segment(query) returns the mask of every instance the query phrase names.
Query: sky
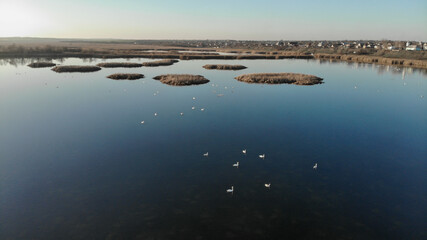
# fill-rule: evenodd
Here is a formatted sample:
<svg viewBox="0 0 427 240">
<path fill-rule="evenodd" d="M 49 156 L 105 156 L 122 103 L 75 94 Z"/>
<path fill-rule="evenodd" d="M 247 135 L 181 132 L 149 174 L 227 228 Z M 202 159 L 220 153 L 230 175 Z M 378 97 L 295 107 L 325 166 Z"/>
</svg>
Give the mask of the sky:
<svg viewBox="0 0 427 240">
<path fill-rule="evenodd" d="M 396 0 L 359 0 L 355 1 L 341 0 L 324 1 L 320 0 L 265 0 L 261 1 L 249 0 L 208 1 L 203 0 L 67 0 L 0 0 L 0 37 L 93 38 L 134 39 L 225 39 L 248 40 L 356 40 L 361 39 L 368 40 L 410 40 L 427 41 L 427 0 Z"/>
</svg>

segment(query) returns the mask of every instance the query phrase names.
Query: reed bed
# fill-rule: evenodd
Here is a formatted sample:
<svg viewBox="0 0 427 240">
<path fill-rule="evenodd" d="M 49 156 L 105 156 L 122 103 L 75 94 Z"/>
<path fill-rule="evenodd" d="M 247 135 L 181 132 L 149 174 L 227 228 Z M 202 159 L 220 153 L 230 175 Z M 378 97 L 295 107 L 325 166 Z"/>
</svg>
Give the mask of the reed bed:
<svg viewBox="0 0 427 240">
<path fill-rule="evenodd" d="M 28 66 L 32 68 L 39 68 L 52 67 L 57 65 L 55 63 L 47 62 L 33 62 L 35 63 L 31 63 L 26 66 Z"/>
<path fill-rule="evenodd" d="M 105 68 L 135 68 L 142 67 L 143 65 L 139 63 L 135 63 L 121 62 L 108 62 L 106 63 L 101 63 L 97 64 L 97 66 Z"/>
<path fill-rule="evenodd" d="M 146 67 L 150 67 L 165 66 L 173 65 L 175 63 L 179 61 L 175 59 L 165 59 L 163 60 L 147 62 L 144 62 L 142 65 Z"/>
<path fill-rule="evenodd" d="M 116 80 L 135 80 L 139 79 L 144 78 L 144 76 L 143 74 L 129 73 L 115 73 L 117 74 L 112 74 L 106 77 L 108 78 Z"/>
<path fill-rule="evenodd" d="M 97 66 L 87 66 L 69 65 L 67 65 L 62 66 L 57 66 L 51 69 L 54 71 L 59 73 L 66 72 L 95 72 L 101 70 L 101 68 Z"/>
<path fill-rule="evenodd" d="M 169 74 L 165 75 L 160 75 L 153 78 L 153 79 L 158 80 L 163 83 L 166 84 L 174 86 L 182 86 L 197 85 L 204 84 L 209 82 L 209 80 L 204 77 L 200 75 L 180 74 Z"/>
<path fill-rule="evenodd" d="M 245 69 L 248 67 L 241 65 L 236 65 L 218 64 L 206 64 L 208 65 L 204 65 L 203 68 L 211 70 L 240 70 Z"/>
<path fill-rule="evenodd" d="M 269 84 L 285 84 L 306 85 L 310 85 L 321 84 L 323 79 L 317 76 L 298 73 L 253 73 L 251 74 L 246 74 L 234 77 L 239 81 L 250 83 Z"/>
</svg>

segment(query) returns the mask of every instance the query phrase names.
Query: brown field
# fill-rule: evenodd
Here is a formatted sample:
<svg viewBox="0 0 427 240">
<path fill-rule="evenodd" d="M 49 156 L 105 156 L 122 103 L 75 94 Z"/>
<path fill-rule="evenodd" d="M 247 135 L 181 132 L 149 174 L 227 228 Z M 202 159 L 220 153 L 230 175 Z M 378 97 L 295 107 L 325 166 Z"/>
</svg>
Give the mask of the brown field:
<svg viewBox="0 0 427 240">
<path fill-rule="evenodd" d="M 135 80 L 139 79 L 144 78 L 144 76 L 143 74 L 129 73 L 115 73 L 117 74 L 112 74 L 106 77 L 108 78 L 116 80 Z"/>
<path fill-rule="evenodd" d="M 313 75 L 309 75 L 298 73 L 255 73 L 251 74 L 247 74 L 241 75 L 234 78 L 240 81 L 249 83 L 272 84 L 282 84 L 287 83 L 285 84 L 306 85 L 310 85 L 321 84 L 323 79 L 319 77 Z"/>
<path fill-rule="evenodd" d="M 166 84 L 174 86 L 182 86 L 197 85 L 204 84 L 209 82 L 209 80 L 200 75 L 180 74 L 168 74 L 166 75 L 160 75 L 153 78 L 153 79 L 158 80 L 163 83 Z"/>
<path fill-rule="evenodd" d="M 47 62 L 33 62 L 35 63 L 31 63 L 26 66 L 28 66 L 32 68 L 39 68 L 52 67 L 57 65 L 55 63 Z"/>
<path fill-rule="evenodd" d="M 138 63 L 119 62 L 112 62 L 108 63 L 109 62 L 105 63 L 101 63 L 97 64 L 97 66 L 105 68 L 135 68 L 142 67 L 142 64 Z"/>
<path fill-rule="evenodd" d="M 248 68 L 242 65 L 236 65 L 218 64 L 207 64 L 209 65 L 204 65 L 203 68 L 211 70 L 211 69 L 222 70 L 240 70 Z"/>
<path fill-rule="evenodd" d="M 147 62 L 144 62 L 142 65 L 146 67 L 150 67 L 165 66 L 173 65 L 175 63 L 179 61 L 175 59 L 165 59 L 163 60 Z"/>
<path fill-rule="evenodd" d="M 52 70 L 59 73 L 68 72 L 93 72 L 101 70 L 101 68 L 97 66 L 82 66 L 74 65 L 71 65 L 67 66 L 57 66 L 51 69 Z"/>
</svg>

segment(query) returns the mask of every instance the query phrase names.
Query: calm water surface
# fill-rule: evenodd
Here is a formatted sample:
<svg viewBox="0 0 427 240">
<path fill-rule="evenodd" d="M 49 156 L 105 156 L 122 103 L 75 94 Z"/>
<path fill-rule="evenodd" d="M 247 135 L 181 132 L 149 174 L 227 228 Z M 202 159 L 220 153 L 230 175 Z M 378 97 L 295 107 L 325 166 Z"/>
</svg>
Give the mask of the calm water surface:
<svg viewBox="0 0 427 240">
<path fill-rule="evenodd" d="M 3 60 L 0 66 L 0 239 L 427 239 L 427 74 L 420 71 L 372 65 L 336 63 L 300 60 L 266 60 L 228 61 L 206 60 L 183 61 L 168 67 L 129 69 L 104 69 L 95 73 L 56 73 L 48 69 L 32 69 L 19 62 L 11 64 Z M 300 72 L 324 77 L 325 84 L 313 86 L 278 85 L 257 85 L 242 83 L 233 79 L 236 75 L 255 72 Z M 172 87 L 151 79 L 157 74 L 180 73 L 201 74 L 212 81 L 208 84 L 185 87 Z M 201 67 L 206 63 L 244 64 L 248 68 L 238 72 L 206 70 Z M 114 81 L 105 77 L 116 72 L 143 73 L 147 78 L 134 81 Z M 103 60 L 70 59 L 60 60 L 64 64 L 95 64 Z M 116 59 L 111 61 L 143 62 L 148 59 Z M 225 192 L 233 185 L 235 190 L 232 195 Z M 238 169 L 231 167 L 237 161 L 241 162 Z M 264 183 L 271 183 L 271 189 L 264 188 Z M 266 159 L 257 158 L 264 152 Z M 247 155 L 242 155 L 242 149 L 247 149 Z M 312 169 L 317 162 L 318 170 Z M 202 156 L 209 151 L 209 157 Z"/>
</svg>

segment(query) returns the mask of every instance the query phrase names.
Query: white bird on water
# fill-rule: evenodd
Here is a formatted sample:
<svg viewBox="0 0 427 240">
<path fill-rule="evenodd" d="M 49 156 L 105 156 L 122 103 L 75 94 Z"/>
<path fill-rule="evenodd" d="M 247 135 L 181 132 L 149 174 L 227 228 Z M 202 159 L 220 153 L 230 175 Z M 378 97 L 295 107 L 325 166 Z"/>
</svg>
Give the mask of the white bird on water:
<svg viewBox="0 0 427 240">
<path fill-rule="evenodd" d="M 194 100 L 196 100 L 196 97 L 191 98 Z"/>
<path fill-rule="evenodd" d="M 266 188 L 270 188 L 271 187 L 271 183 L 266 184 L 268 183 L 264 184 L 264 185 Z"/>
<path fill-rule="evenodd" d="M 238 169 L 239 165 L 239 162 L 235 162 L 237 163 L 233 164 L 233 167 L 237 167 Z"/>
<path fill-rule="evenodd" d="M 182 112 L 179 114 L 182 116 L 185 114 Z"/>
<path fill-rule="evenodd" d="M 203 154 L 203 156 L 208 157 L 209 153 L 208 155 L 208 152 L 207 152 Z"/>
<path fill-rule="evenodd" d="M 203 111 L 206 109 L 202 108 L 199 110 Z"/>
<path fill-rule="evenodd" d="M 233 193 L 234 189 L 234 186 L 231 186 L 231 188 L 226 190 L 227 193 Z"/>
<path fill-rule="evenodd" d="M 144 124 L 145 122 L 146 121 L 141 121 L 141 124 Z"/>
<path fill-rule="evenodd" d="M 261 154 L 263 155 L 259 155 L 259 158 L 264 159 L 265 158 L 265 154 Z"/>
<path fill-rule="evenodd" d="M 158 116 L 158 114 L 156 113 L 154 113 L 154 116 Z"/>
<path fill-rule="evenodd" d="M 190 109 L 195 110 L 195 107 L 194 106 Z"/>
<path fill-rule="evenodd" d="M 242 151 L 243 154 L 246 154 L 247 152 L 246 148 L 245 150 L 244 148 Z"/>
<path fill-rule="evenodd" d="M 316 170 L 318 166 L 318 164 L 316 162 L 315 165 L 314 164 L 313 169 L 315 169 Z"/>
</svg>

